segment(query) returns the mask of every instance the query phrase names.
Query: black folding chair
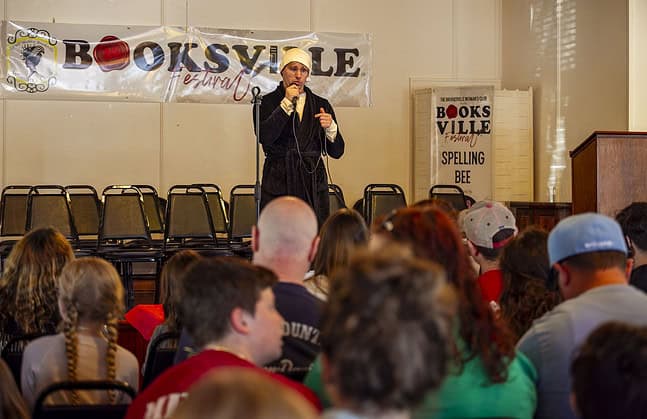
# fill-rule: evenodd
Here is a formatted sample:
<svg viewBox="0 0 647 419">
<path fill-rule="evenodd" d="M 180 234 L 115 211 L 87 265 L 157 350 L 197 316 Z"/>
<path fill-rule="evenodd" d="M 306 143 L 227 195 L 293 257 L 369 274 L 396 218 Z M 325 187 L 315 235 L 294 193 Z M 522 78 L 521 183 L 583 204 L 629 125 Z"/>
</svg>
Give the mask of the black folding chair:
<svg viewBox="0 0 647 419">
<path fill-rule="evenodd" d="M 114 391 L 124 393 L 130 397 L 131 401 L 136 397 L 136 391 L 131 386 L 124 382 L 105 380 L 97 380 L 95 381 L 66 381 L 55 383 L 45 388 L 38 397 L 35 403 L 32 418 L 35 419 L 85 419 L 89 418 L 104 419 L 122 419 L 125 415 L 128 408 L 129 404 L 117 404 L 113 405 L 107 404 L 79 405 L 57 405 L 45 404 L 48 397 L 57 392 L 62 391 Z"/>
<path fill-rule="evenodd" d="M 23 352 L 26 346 L 33 340 L 44 335 L 41 333 L 34 333 L 30 334 L 24 334 L 12 336 L 2 350 L 1 356 L 8 366 L 14 378 L 18 388 L 21 389 L 21 368 L 23 356 Z"/>
<path fill-rule="evenodd" d="M 220 244 L 214 225 L 214 219 L 205 189 L 201 186 L 195 185 L 175 185 L 169 189 L 167 197 L 167 220 L 164 238 L 164 250 L 167 257 L 178 250 L 190 248 L 210 256 L 221 255 L 230 255 L 226 241 Z"/>
<path fill-rule="evenodd" d="M 76 229 L 79 236 L 89 236 L 93 237 L 96 244 L 96 236 L 98 235 L 101 210 L 101 204 L 96 189 L 90 185 L 69 185 L 64 188 L 68 194 L 70 200 L 72 215 L 74 219 Z"/>
<path fill-rule="evenodd" d="M 251 238 L 252 226 L 256 225 L 256 205 L 254 197 L 254 185 L 236 185 L 231 189 L 230 196 L 230 241 L 241 241 L 247 238 Z"/>
<path fill-rule="evenodd" d="M 4 261 L 19 238 L 25 234 L 25 228 L 27 216 L 27 203 L 29 192 L 32 186 L 22 185 L 11 185 L 4 188 L 0 200 L 0 238 L 2 238 L 0 245 L 0 268 L 4 270 Z"/>
<path fill-rule="evenodd" d="M 73 216 L 71 210 L 70 199 L 64 187 L 59 185 L 38 185 L 32 187 L 28 193 L 26 222 L 25 231 L 46 227 L 54 227 L 71 242 L 74 247 L 78 246 L 78 236 Z"/>
<path fill-rule="evenodd" d="M 152 185 L 143 185 L 133 185 L 141 191 L 144 204 L 144 208 L 149 224 L 149 229 L 152 234 L 162 234 L 164 231 L 164 214 L 158 194 L 157 190 Z"/>
<path fill-rule="evenodd" d="M 2 196 L 0 200 L 0 237 L 20 236 L 24 235 L 27 216 L 27 202 L 31 186 L 23 185 L 12 185 L 5 187 L 2 191 Z"/>
<path fill-rule="evenodd" d="M 168 332 L 158 335 L 150 344 L 150 349 L 143 376 L 142 389 L 146 388 L 154 379 L 167 369 L 172 366 L 177 348 L 179 337 L 179 333 L 175 332 Z"/>
<path fill-rule="evenodd" d="M 254 194 L 254 185 L 235 185 L 230 192 L 230 206 L 229 210 L 230 214 L 229 218 L 230 222 L 229 237 L 229 242 L 233 252 L 242 257 L 251 258 L 252 252 L 249 239 L 251 239 L 252 231 L 252 227 L 257 223 L 256 204 Z"/>
<path fill-rule="evenodd" d="M 229 230 L 229 222 L 228 205 L 223 196 L 221 189 L 218 185 L 214 184 L 200 183 L 202 184 L 193 184 L 202 188 L 205 192 L 209 206 L 214 226 L 216 233 L 221 234 L 227 237 Z"/>
<path fill-rule="evenodd" d="M 102 193 L 102 199 L 103 205 L 97 244 L 97 253 L 114 264 L 120 272 L 127 292 L 126 306 L 129 310 L 134 304 L 134 289 L 133 282 L 134 278 L 133 263 L 152 263 L 154 267 L 154 273 L 145 275 L 155 280 L 155 302 L 159 301 L 159 273 L 163 256 L 161 246 L 156 246 L 151 237 L 148 220 L 145 212 L 143 195 L 137 187 L 130 185 L 112 185 L 105 188 Z"/>
<path fill-rule="evenodd" d="M 334 184 L 328 184 L 329 200 L 329 212 L 331 215 L 337 211 L 342 208 L 346 208 L 346 205 L 342 189 L 338 185 Z"/>
<path fill-rule="evenodd" d="M 431 187 L 429 193 L 429 198 L 442 200 L 450 204 L 455 210 L 460 211 L 471 206 L 462 188 L 456 185 L 449 185 L 439 184 Z"/>
<path fill-rule="evenodd" d="M 368 226 L 372 224 L 374 220 L 381 216 L 387 215 L 394 210 L 407 206 L 405 195 L 403 190 L 399 185 L 393 184 L 368 184 L 364 190 L 363 205 L 363 214 Z"/>
</svg>

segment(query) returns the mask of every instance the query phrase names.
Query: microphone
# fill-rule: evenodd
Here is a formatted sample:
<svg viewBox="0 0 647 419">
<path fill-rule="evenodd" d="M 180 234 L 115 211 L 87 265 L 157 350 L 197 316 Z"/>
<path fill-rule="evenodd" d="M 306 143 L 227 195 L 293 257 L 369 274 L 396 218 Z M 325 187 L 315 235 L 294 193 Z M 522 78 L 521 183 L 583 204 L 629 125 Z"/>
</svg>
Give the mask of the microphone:
<svg viewBox="0 0 647 419">
<path fill-rule="evenodd" d="M 298 99 L 298 95 L 297 95 L 292 98 L 291 102 L 294 110 L 296 111 L 296 108 Z M 297 86 L 297 84 L 296 83 L 292 83 L 291 86 Z"/>
</svg>

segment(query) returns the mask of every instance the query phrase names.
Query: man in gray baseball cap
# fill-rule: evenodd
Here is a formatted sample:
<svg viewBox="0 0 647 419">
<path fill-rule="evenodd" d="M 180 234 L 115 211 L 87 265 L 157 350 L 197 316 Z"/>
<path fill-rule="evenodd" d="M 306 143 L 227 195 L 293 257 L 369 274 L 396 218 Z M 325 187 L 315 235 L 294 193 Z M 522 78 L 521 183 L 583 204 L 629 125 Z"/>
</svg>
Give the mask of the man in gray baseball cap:
<svg viewBox="0 0 647 419">
<path fill-rule="evenodd" d="M 533 363 L 538 373 L 538 406 L 535 418 L 577 418 L 569 403 L 571 388 L 569 368 L 574 352 L 594 328 L 608 321 L 617 321 L 647 326 L 647 295 L 628 285 L 627 277 L 631 269 L 631 263 L 627 258 L 627 248 L 621 228 L 615 220 L 600 214 L 586 213 L 565 218 L 550 233 L 548 241 L 549 260 L 558 278 L 558 284 L 565 301 L 536 321 L 517 346 Z"/>
</svg>

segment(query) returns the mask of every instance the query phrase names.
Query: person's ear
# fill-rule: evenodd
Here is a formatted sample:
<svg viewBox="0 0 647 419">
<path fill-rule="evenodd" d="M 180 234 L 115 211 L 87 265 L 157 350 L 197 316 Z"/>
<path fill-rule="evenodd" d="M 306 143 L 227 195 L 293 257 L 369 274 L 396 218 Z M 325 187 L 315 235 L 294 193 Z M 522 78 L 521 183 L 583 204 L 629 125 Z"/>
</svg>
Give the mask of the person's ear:
<svg viewBox="0 0 647 419">
<path fill-rule="evenodd" d="M 230 324 L 233 331 L 239 334 L 245 335 L 249 333 L 250 319 L 250 314 L 241 308 L 239 307 L 235 307 L 230 314 Z"/>
<path fill-rule="evenodd" d="M 475 245 L 469 240 L 466 240 L 466 242 L 468 250 L 470 256 L 475 257 L 479 255 L 479 252 Z"/>
<path fill-rule="evenodd" d="M 558 285 L 563 294 L 563 289 L 570 287 L 572 280 L 571 275 L 568 268 L 564 264 L 556 263 L 552 267 L 556 270 L 558 277 Z"/>
<path fill-rule="evenodd" d="M 253 253 L 257 253 L 259 248 L 259 241 L 260 233 L 255 224 L 253 227 L 252 225 L 252 230 L 251 245 Z"/>
<path fill-rule="evenodd" d="M 635 259 L 633 258 L 628 258 L 626 259 L 625 272 L 625 276 L 628 283 L 630 276 L 631 278 L 631 272 L 632 272 L 635 261 Z"/>
<path fill-rule="evenodd" d="M 316 236 L 311 243 L 311 245 L 308 254 L 308 262 L 312 263 L 313 262 L 317 252 L 320 240 L 320 236 Z"/>
</svg>

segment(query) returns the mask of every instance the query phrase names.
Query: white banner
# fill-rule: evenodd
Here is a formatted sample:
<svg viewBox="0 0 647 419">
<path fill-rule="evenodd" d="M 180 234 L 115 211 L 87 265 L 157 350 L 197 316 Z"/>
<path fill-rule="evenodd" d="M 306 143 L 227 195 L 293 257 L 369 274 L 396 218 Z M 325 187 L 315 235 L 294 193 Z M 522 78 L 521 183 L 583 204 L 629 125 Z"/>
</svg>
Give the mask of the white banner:
<svg viewBox="0 0 647 419">
<path fill-rule="evenodd" d="M 461 187 L 466 194 L 478 200 L 492 197 L 492 107 L 494 88 L 490 87 L 445 87 L 432 89 L 433 131 L 431 158 L 432 165 L 431 184 L 452 184 Z"/>
<path fill-rule="evenodd" d="M 263 94 L 274 90 L 281 78 L 278 69 L 283 52 L 292 47 L 300 47 L 312 54 L 313 64 L 308 85 L 314 92 L 329 99 L 336 106 L 366 107 L 371 105 L 370 81 L 372 60 L 371 39 L 369 34 L 315 33 L 302 32 L 229 30 L 198 28 L 82 25 L 26 22 L 3 22 L 3 45 L 6 63 L 2 72 L 2 95 L 6 98 L 89 100 L 118 100 L 151 102 L 250 103 L 252 87 L 259 86 Z"/>
</svg>

